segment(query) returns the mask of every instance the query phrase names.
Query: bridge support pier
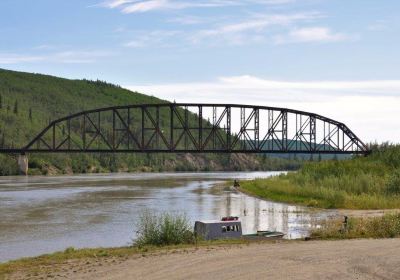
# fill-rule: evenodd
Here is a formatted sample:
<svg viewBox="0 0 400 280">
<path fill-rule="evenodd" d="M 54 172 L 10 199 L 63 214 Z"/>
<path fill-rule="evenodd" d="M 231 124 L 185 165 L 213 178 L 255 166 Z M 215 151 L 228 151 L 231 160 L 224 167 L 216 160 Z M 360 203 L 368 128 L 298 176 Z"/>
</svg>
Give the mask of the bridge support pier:
<svg viewBox="0 0 400 280">
<path fill-rule="evenodd" d="M 18 157 L 18 161 L 19 171 L 21 175 L 28 175 L 28 156 L 25 154 L 20 154 Z"/>
</svg>

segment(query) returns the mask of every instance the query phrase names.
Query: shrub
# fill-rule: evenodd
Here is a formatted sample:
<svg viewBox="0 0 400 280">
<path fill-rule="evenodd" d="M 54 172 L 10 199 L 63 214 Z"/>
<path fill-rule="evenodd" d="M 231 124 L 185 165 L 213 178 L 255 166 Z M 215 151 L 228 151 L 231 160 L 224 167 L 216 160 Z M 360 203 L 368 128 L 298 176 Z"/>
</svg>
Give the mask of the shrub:
<svg viewBox="0 0 400 280">
<path fill-rule="evenodd" d="M 391 195 L 393 194 L 396 195 L 400 194 L 400 170 L 397 170 L 391 174 L 386 184 L 386 192 Z"/>
<path fill-rule="evenodd" d="M 317 228 L 311 231 L 311 237 L 322 239 L 338 239 L 361 238 L 395 238 L 400 237 L 400 214 L 387 214 L 381 217 L 363 218 L 350 218 L 348 221 L 347 229 L 341 221 L 337 220 L 332 220 L 328 221 L 319 228 Z"/>
<path fill-rule="evenodd" d="M 192 227 L 186 215 L 182 214 L 174 214 L 174 215 L 166 213 L 160 214 L 156 214 L 147 210 L 140 214 L 137 224 L 137 238 L 134 243 L 139 246 L 148 245 L 153 245 L 157 246 L 170 245 L 185 244 L 194 243 L 194 235 L 191 229 Z"/>
</svg>

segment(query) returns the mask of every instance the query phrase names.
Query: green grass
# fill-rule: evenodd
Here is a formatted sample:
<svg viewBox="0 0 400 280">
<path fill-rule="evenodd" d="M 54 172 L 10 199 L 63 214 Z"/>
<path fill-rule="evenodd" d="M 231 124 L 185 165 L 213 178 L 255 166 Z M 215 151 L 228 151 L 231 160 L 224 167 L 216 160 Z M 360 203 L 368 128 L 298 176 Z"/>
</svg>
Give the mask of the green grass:
<svg viewBox="0 0 400 280">
<path fill-rule="evenodd" d="M 241 183 L 241 190 L 247 193 L 271 200 L 298 204 L 315 207 L 326 208 L 365 209 L 387 209 L 400 208 L 400 146 L 383 145 L 373 147 L 373 154 L 367 157 L 356 157 L 350 160 L 313 162 L 305 164 L 298 172 L 267 179 L 258 179 Z"/>
<path fill-rule="evenodd" d="M 319 228 L 313 229 L 311 232 L 311 238 L 318 239 L 343 239 L 366 238 L 396 238 L 400 237 L 400 214 L 387 214 L 381 217 L 357 218 L 349 218 L 347 227 L 345 227 L 342 221 L 336 220 L 332 221 L 328 221 Z"/>
</svg>

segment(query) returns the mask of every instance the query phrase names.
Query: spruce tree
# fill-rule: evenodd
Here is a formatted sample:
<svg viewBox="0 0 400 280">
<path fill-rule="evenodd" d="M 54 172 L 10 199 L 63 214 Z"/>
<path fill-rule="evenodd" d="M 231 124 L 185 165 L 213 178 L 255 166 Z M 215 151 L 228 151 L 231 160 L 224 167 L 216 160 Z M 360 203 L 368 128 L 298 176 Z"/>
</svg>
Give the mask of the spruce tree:
<svg viewBox="0 0 400 280">
<path fill-rule="evenodd" d="M 16 114 L 17 116 L 18 112 L 18 101 L 16 100 L 14 104 L 14 109 L 13 110 L 14 114 Z"/>
</svg>

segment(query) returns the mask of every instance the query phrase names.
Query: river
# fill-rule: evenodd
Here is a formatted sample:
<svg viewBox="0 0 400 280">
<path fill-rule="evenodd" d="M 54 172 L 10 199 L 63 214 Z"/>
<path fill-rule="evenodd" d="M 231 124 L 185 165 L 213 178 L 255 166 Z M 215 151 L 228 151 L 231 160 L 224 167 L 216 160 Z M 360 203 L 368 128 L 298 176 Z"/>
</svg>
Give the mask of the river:
<svg viewBox="0 0 400 280">
<path fill-rule="evenodd" d="M 265 201 L 239 193 L 233 189 L 216 185 L 232 178 L 243 180 L 268 177 L 279 174 L 278 172 L 214 172 L 210 173 L 165 173 L 85 175 L 50 177 L 0 177 L 0 262 L 62 250 L 68 248 L 125 246 L 131 244 L 135 237 L 135 223 L 139 214 L 145 209 L 160 212 L 174 212 L 185 213 L 192 222 L 203 219 L 218 219 L 223 216 L 240 216 L 244 233 L 251 233 L 257 230 L 276 230 L 284 232 L 287 238 L 298 238 L 307 235 L 311 222 L 315 224 L 329 215 L 334 215 L 332 211 L 313 210 L 303 207 Z"/>
</svg>

